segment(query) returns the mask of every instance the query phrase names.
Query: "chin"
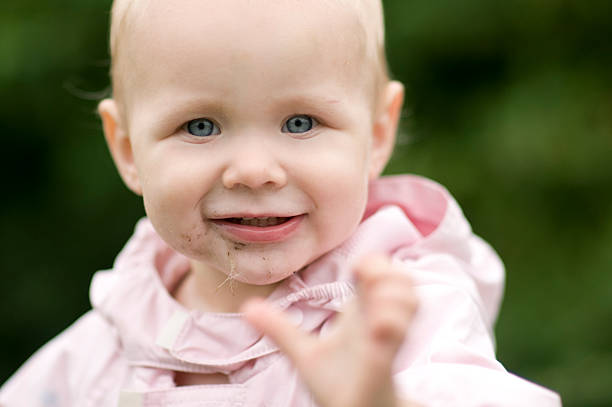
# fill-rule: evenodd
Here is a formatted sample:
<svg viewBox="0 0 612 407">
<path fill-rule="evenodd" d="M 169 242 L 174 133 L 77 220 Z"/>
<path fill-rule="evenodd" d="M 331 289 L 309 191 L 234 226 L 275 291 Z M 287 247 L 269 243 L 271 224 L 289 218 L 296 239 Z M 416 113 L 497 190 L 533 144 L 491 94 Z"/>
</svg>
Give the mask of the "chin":
<svg viewBox="0 0 612 407">
<path fill-rule="evenodd" d="M 246 260 L 243 264 L 237 263 L 235 273 L 233 276 L 234 279 L 243 283 L 254 285 L 268 285 L 277 283 L 289 277 L 297 271 L 301 269 L 305 264 L 301 264 L 293 265 L 288 262 L 263 255 L 257 260 L 253 259 L 252 261 Z"/>
</svg>

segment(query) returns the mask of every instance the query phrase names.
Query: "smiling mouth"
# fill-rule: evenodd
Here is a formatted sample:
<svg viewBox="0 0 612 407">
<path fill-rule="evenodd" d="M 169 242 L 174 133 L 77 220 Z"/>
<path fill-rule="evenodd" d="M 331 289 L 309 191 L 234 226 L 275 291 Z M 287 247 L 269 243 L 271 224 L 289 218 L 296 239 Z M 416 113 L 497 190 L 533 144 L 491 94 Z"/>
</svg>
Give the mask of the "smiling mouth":
<svg viewBox="0 0 612 407">
<path fill-rule="evenodd" d="M 230 217 L 211 219 L 212 224 L 224 235 L 231 240 L 247 243 L 265 243 L 280 242 L 288 239 L 297 231 L 307 215 L 305 214 L 285 217 L 279 216 L 260 216 Z"/>
<path fill-rule="evenodd" d="M 280 225 L 289 221 L 293 217 L 234 217 L 230 218 L 222 219 L 227 222 L 240 225 L 260 227 L 267 227 Z"/>
</svg>

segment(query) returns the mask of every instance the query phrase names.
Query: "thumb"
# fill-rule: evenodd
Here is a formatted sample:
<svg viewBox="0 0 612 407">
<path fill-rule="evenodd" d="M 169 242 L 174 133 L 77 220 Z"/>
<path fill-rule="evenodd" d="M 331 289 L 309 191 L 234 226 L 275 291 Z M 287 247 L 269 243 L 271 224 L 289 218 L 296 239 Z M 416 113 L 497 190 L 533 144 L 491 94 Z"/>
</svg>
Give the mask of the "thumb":
<svg viewBox="0 0 612 407">
<path fill-rule="evenodd" d="M 252 299 L 243 305 L 242 310 L 245 319 L 259 331 L 274 341 L 281 351 L 291 359 L 296 366 L 301 365 L 301 355 L 312 339 L 308 334 L 302 331 L 292 323 L 286 314 L 260 299 Z"/>
</svg>

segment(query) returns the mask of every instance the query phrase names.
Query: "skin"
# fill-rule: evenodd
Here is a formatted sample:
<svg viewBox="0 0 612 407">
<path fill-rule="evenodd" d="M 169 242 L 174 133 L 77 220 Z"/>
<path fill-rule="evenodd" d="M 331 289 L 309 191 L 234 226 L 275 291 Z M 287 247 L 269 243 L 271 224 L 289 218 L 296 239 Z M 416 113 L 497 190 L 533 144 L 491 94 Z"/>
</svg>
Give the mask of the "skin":
<svg viewBox="0 0 612 407">
<path fill-rule="evenodd" d="M 173 295 L 187 308 L 219 312 L 245 312 L 246 319 L 274 340 L 293 361 L 321 406 L 398 405 L 392 389 L 390 367 L 415 308 L 410 282 L 384 259 L 366 260 L 356 268 L 359 284 L 359 300 L 341 317 L 336 334 L 319 341 L 299 332 L 264 303 L 252 299 L 269 295 L 281 281 L 346 240 L 359 225 L 365 206 L 369 181 L 379 176 L 391 153 L 403 98 L 403 85 L 389 81 L 379 89 L 366 67 L 371 65 L 362 37 L 351 33 L 364 32 L 355 14 L 330 2 L 288 0 L 259 2 L 256 7 L 246 0 L 223 1 L 183 0 L 178 8 L 160 0 L 153 0 L 132 15 L 129 28 L 121 39 L 124 58 L 120 66 L 121 98 L 102 100 L 99 107 L 108 146 L 126 186 L 143 197 L 146 212 L 157 232 L 169 245 L 190 259 L 191 271 Z M 303 217 L 297 229 L 285 239 L 273 242 L 244 242 L 227 233 L 214 222 L 216 218 L 256 215 Z M 218 132 L 206 137 L 190 135 L 186 123 L 204 117 L 216 125 Z M 297 115 L 307 115 L 315 119 L 313 129 L 298 134 L 287 131 L 287 120 Z M 330 389 L 346 388 L 347 372 L 355 372 L 351 382 L 363 390 L 358 397 L 340 396 Z M 343 372 L 343 386 L 330 387 L 335 378 L 322 379 L 320 372 Z M 324 356 L 325 364 L 311 363 L 299 355 Z M 356 332 L 364 341 L 350 341 Z M 194 378 L 185 378 L 184 383 L 194 383 Z"/>
<path fill-rule="evenodd" d="M 331 407 L 384 407 L 391 406 L 418 407 L 413 402 L 399 399 L 394 392 L 392 378 L 392 362 L 401 345 L 417 307 L 410 280 L 407 275 L 394 267 L 387 257 L 378 255 L 365 258 L 356 264 L 354 270 L 357 280 L 358 295 L 355 300 L 348 304 L 340 315 L 331 333 L 322 338 L 301 331 L 292 324 L 287 317 L 260 300 L 252 300 L 244 306 L 246 317 L 253 325 L 273 339 L 284 353 L 291 359 L 319 405 Z"/>
</svg>

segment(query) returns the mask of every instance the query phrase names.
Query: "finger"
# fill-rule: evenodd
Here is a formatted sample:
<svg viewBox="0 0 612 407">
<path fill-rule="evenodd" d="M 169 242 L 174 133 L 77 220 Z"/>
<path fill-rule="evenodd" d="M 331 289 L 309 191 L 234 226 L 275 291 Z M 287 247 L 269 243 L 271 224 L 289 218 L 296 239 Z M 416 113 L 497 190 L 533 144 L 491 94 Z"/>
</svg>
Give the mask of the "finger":
<svg viewBox="0 0 612 407">
<path fill-rule="evenodd" d="M 417 306 L 416 298 L 413 291 L 411 280 L 405 270 L 397 265 L 392 264 L 388 257 L 379 255 L 365 257 L 354 269 L 358 280 L 359 301 L 369 336 L 374 341 L 373 346 L 385 348 L 389 352 L 394 353 L 404 340 Z"/>
<path fill-rule="evenodd" d="M 389 266 L 388 260 L 385 256 L 378 254 L 372 254 L 362 258 L 353 265 L 353 270 L 356 280 L 356 284 L 357 300 L 360 312 L 362 312 L 364 317 L 367 312 L 369 292 L 370 292 L 373 285 L 375 285 L 379 274 L 383 273 Z"/>
<path fill-rule="evenodd" d="M 354 264 L 353 270 L 359 284 L 367 284 L 376 279 L 377 275 L 385 271 L 391 267 L 391 263 L 387 256 L 382 254 L 371 254 L 361 258 L 361 259 Z"/>
<path fill-rule="evenodd" d="M 368 332 L 371 338 L 380 345 L 395 348 L 403 343 L 410 325 L 411 319 L 403 310 L 397 308 L 387 307 L 383 312 L 373 312 L 372 317 L 368 322 Z"/>
<path fill-rule="evenodd" d="M 401 264 L 394 264 L 388 256 L 379 254 L 375 255 L 370 255 L 363 258 L 354 266 L 354 270 L 358 283 L 362 286 L 368 286 L 377 284 L 382 280 L 393 279 L 395 283 L 405 287 L 412 286 L 412 282 L 406 271 L 401 266 Z"/>
<path fill-rule="evenodd" d="M 380 311 L 387 309 L 395 310 L 402 313 L 406 319 L 410 319 L 416 311 L 418 307 L 417 299 L 411 284 L 406 281 L 401 281 L 396 278 L 390 278 L 386 279 L 382 279 L 374 285 L 365 290 L 365 297 L 364 301 L 369 309 L 373 310 L 375 316 Z"/>
<path fill-rule="evenodd" d="M 262 333 L 274 341 L 281 351 L 289 357 L 296 365 L 300 364 L 302 351 L 309 345 L 311 339 L 308 334 L 302 331 L 292 323 L 288 317 L 281 311 L 275 308 L 264 301 L 259 299 L 249 301 L 242 307 L 242 311 L 246 320 Z"/>
<path fill-rule="evenodd" d="M 354 269 L 357 279 L 357 288 L 360 304 L 366 311 L 372 307 L 371 302 L 387 301 L 391 304 L 397 302 L 397 306 L 402 306 L 407 310 L 409 314 L 412 314 L 416 308 L 416 301 L 411 280 L 407 273 L 400 265 L 391 263 L 391 260 L 385 256 L 378 255 L 365 257 Z"/>
</svg>

